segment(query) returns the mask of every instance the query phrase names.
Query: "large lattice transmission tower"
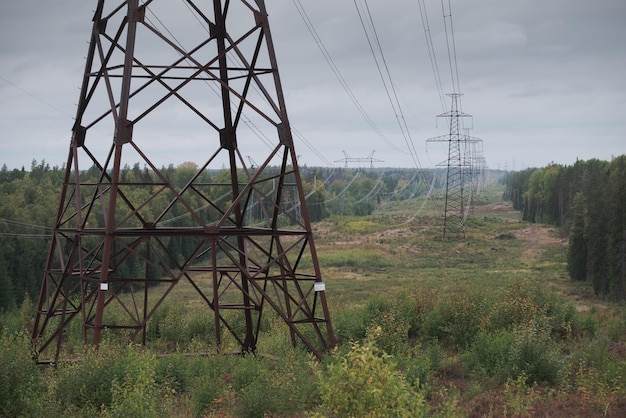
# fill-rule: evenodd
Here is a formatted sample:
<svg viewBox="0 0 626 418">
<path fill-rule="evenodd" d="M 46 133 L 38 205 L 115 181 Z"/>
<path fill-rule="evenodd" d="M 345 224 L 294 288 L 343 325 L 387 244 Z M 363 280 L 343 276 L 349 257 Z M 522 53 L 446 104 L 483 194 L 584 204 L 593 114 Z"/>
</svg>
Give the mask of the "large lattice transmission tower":
<svg viewBox="0 0 626 418">
<path fill-rule="evenodd" d="M 440 114 L 436 117 L 446 119 L 449 127 L 448 134 L 428 139 L 427 142 L 443 142 L 448 144 L 448 159 L 440 165 L 446 167 L 446 175 L 443 234 L 445 238 L 447 233 L 464 234 L 464 225 L 467 214 L 468 202 L 466 194 L 468 185 L 472 178 L 471 143 L 480 141 L 461 133 L 460 119 L 472 116 L 459 110 L 459 93 L 448 94 L 451 99 L 451 111 Z"/>
<path fill-rule="evenodd" d="M 264 0 L 211 2 L 146 0 L 111 1 L 99 0 L 93 18 L 93 27 L 52 240 L 47 261 L 32 336 L 39 361 L 57 361 L 66 344 L 71 324 L 80 321 L 84 343 L 97 345 L 115 331 L 146 344 L 148 321 L 177 284 L 185 282 L 192 287 L 214 323 L 216 347 L 236 346 L 243 352 L 256 350 L 262 315 L 268 309 L 286 323 L 293 343 L 302 342 L 317 356 L 334 345 L 333 334 L 280 81 Z M 186 162 L 173 171 L 155 162 L 188 150 Z M 258 165 L 250 168 L 244 156 L 253 155 Z M 175 35 L 173 27 L 185 28 Z"/>
</svg>

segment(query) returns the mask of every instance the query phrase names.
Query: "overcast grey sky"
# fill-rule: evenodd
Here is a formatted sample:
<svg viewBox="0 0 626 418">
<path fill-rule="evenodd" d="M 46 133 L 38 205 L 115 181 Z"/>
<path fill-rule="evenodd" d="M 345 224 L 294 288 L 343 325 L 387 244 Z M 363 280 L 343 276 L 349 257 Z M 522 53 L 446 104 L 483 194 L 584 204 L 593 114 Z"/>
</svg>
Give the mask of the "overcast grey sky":
<svg viewBox="0 0 626 418">
<path fill-rule="evenodd" d="M 462 110 L 474 117 L 464 122 L 473 136 L 483 139 L 485 160 L 490 168 L 518 169 L 555 163 L 572 164 L 578 159 L 605 159 L 626 153 L 626 2 L 622 0 L 542 0 L 510 1 L 496 0 L 450 1 L 452 17 L 444 20 L 441 0 L 424 0 L 443 93 L 453 92 L 444 25 L 453 25 Z M 291 125 L 323 156 L 323 160 L 297 138 L 296 147 L 302 165 L 325 166 L 345 156 L 366 157 L 374 150 L 378 166 L 407 167 L 414 166 L 370 49 L 353 0 L 300 0 L 320 38 L 354 95 L 384 137 L 372 128 L 340 85 L 292 0 L 266 0 Z M 97 1 L 62 0 L 50 1 L 23 0 L 0 2 L 0 163 L 12 168 L 29 167 L 32 159 L 44 159 L 52 165 L 62 165 L 66 158 L 91 26 L 92 11 Z M 418 0 L 371 0 L 367 1 L 412 141 L 422 167 L 432 167 L 447 157 L 444 144 L 426 144 L 426 139 L 447 133 L 447 125 L 435 116 L 448 110 L 449 100 L 442 104 L 429 57 Z M 186 161 L 174 150 L 165 153 L 157 165 Z M 187 10 L 181 0 L 167 0 L 173 16 Z M 181 36 L 185 26 L 173 27 L 172 32 Z"/>
</svg>

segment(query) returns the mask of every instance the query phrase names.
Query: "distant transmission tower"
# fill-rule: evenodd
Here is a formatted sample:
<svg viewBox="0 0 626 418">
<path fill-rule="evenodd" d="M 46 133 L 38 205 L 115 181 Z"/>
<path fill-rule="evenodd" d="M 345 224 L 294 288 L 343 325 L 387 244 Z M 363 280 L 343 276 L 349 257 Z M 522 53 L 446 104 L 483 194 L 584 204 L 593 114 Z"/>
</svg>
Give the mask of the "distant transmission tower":
<svg viewBox="0 0 626 418">
<path fill-rule="evenodd" d="M 465 128 L 465 134 L 463 138 L 464 159 L 463 166 L 465 168 L 464 173 L 463 184 L 464 184 L 469 196 L 467 200 L 470 206 L 469 210 L 473 211 L 474 201 L 475 197 L 482 192 L 482 180 L 481 172 L 483 171 L 480 165 L 484 157 L 482 157 L 482 139 L 470 136 L 470 128 Z"/>
<path fill-rule="evenodd" d="M 373 168 L 375 162 L 384 162 L 383 160 L 377 159 L 373 157 L 375 150 L 366 157 L 350 157 L 345 150 L 343 151 L 344 159 L 336 160 L 333 162 L 344 162 L 346 168 L 348 167 L 348 163 L 353 163 L 370 162 L 370 168 Z"/>
<path fill-rule="evenodd" d="M 466 195 L 466 188 L 470 183 L 473 176 L 472 172 L 471 149 L 469 145 L 479 141 L 461 133 L 459 118 L 472 116 L 458 110 L 459 93 L 448 94 L 451 98 L 451 110 L 436 116 L 448 119 L 449 130 L 448 134 L 428 139 L 427 142 L 448 142 L 448 159 L 440 165 L 446 166 L 446 181 L 443 234 L 445 239 L 447 233 L 458 234 L 464 234 L 464 227 L 468 206 L 468 199 Z"/>
<path fill-rule="evenodd" d="M 287 325 L 293 345 L 300 341 L 318 357 L 335 344 L 322 280 L 282 90 L 264 0 L 215 0 L 209 4 L 188 0 L 176 5 L 168 1 L 112 1 L 98 0 L 59 205 L 32 334 L 33 343 L 39 362 L 56 362 L 66 345 L 70 322 L 80 321 L 83 342 L 97 346 L 114 331 L 142 344 L 147 342 L 147 325 L 157 309 L 180 281 L 192 286 L 213 322 L 216 348 L 256 351 L 262 316 L 268 308 Z M 154 159 L 191 148 L 185 170 L 160 169 Z M 185 30 L 174 36 L 168 23 L 178 24 L 186 16 Z M 245 162 L 250 154 L 259 162 L 252 167 Z M 135 165 L 137 170 L 124 169 Z"/>
</svg>

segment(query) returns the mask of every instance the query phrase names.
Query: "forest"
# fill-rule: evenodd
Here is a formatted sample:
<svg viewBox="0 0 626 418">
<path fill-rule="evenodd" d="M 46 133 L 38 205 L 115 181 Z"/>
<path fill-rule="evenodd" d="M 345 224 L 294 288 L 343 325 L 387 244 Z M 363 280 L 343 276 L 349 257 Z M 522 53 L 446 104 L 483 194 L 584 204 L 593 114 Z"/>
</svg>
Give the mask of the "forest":
<svg viewBox="0 0 626 418">
<path fill-rule="evenodd" d="M 513 202 L 513 207 L 521 212 L 523 221 L 548 224 L 560 228 L 568 241 L 568 273 L 573 280 L 591 283 L 596 294 L 616 300 L 625 300 L 626 282 L 626 156 L 620 156 L 609 162 L 597 160 L 579 161 L 570 166 L 553 164 L 542 168 L 534 168 L 507 173 L 492 170 L 491 177 L 507 184 L 504 199 Z M 30 169 L 10 170 L 4 165 L 0 170 L 0 289 L 0 310 L 20 306 L 25 297 L 35 300 L 38 294 L 51 230 L 63 180 L 64 169 L 41 161 L 33 160 Z M 442 170 L 319 168 L 305 168 L 302 172 L 311 222 L 317 222 L 335 215 L 350 216 L 365 216 L 371 214 L 381 202 L 407 200 L 426 195 L 432 189 L 442 190 L 445 180 Z M 185 163 L 175 167 L 171 165 L 161 170 L 173 181 L 184 177 L 184 171 L 196 169 L 193 163 Z M 151 176 L 147 169 L 136 165 L 124 167 L 122 177 L 142 178 Z M 207 173 L 206 177 L 219 176 L 219 172 Z"/>
<path fill-rule="evenodd" d="M 0 289 L 0 309 L 14 308 L 21 305 L 25 297 L 35 301 L 38 296 L 50 238 L 63 181 L 64 168 L 56 166 L 51 167 L 46 161 L 32 160 L 30 170 L 18 169 L 9 170 L 5 164 L 0 170 Z M 311 222 L 317 222 L 334 215 L 351 216 L 365 216 L 371 214 L 382 201 L 400 201 L 423 196 L 434 188 L 440 189 L 445 181 L 442 170 L 319 168 L 303 167 L 301 171 Z M 171 165 L 160 170 L 174 183 L 184 182 L 189 172 L 197 169 L 194 163 L 184 163 L 176 167 Z M 123 167 L 121 175 L 123 181 L 149 181 L 152 175 L 146 167 L 141 167 L 137 164 Z M 218 171 L 208 172 L 204 173 L 207 182 L 213 177 L 231 174 Z M 95 183 L 99 172 L 93 168 L 85 171 L 86 179 L 93 178 Z"/>
<path fill-rule="evenodd" d="M 512 201 L 515 209 L 520 210 L 524 221 L 543 223 L 559 227 L 568 240 L 567 266 L 571 279 L 591 283 L 596 294 L 615 300 L 623 301 L 625 297 L 626 277 L 626 156 L 621 155 L 610 162 L 597 160 L 579 161 L 570 166 L 553 164 L 539 169 L 529 169 L 509 174 L 505 198 Z"/>
</svg>

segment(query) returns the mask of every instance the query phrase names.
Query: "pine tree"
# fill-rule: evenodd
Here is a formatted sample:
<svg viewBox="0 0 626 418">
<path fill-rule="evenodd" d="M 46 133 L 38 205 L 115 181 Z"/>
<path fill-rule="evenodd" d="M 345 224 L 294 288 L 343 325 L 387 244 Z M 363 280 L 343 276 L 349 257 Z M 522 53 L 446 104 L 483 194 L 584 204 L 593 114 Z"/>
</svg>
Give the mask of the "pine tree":
<svg viewBox="0 0 626 418">
<path fill-rule="evenodd" d="M 577 281 L 585 281 L 587 278 L 587 245 L 586 238 L 584 234 L 585 228 L 585 202 L 584 195 L 577 193 L 573 200 L 572 217 L 573 217 L 572 226 L 569 233 L 569 243 L 567 257 L 567 265 L 570 278 Z"/>
<path fill-rule="evenodd" d="M 608 222 L 608 213 L 606 191 L 607 179 L 606 168 L 607 164 L 598 160 L 589 160 L 583 179 L 583 190 L 587 203 L 585 226 L 585 233 L 587 237 L 588 260 L 587 269 L 588 277 L 591 281 L 596 294 L 607 295 L 609 290 L 607 246 Z"/>
<path fill-rule="evenodd" d="M 609 233 L 607 241 L 608 249 L 609 291 L 612 296 L 619 300 L 624 300 L 625 296 L 625 284 L 624 279 L 626 268 L 626 156 L 622 156 L 614 160 L 609 167 L 609 180 L 607 190 L 610 201 L 609 208 Z"/>
</svg>

